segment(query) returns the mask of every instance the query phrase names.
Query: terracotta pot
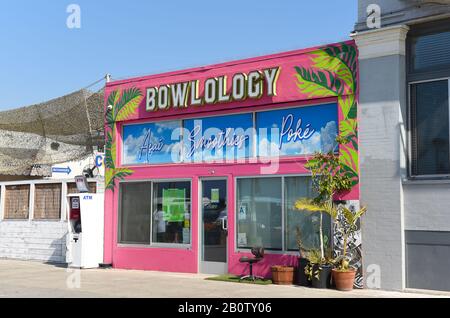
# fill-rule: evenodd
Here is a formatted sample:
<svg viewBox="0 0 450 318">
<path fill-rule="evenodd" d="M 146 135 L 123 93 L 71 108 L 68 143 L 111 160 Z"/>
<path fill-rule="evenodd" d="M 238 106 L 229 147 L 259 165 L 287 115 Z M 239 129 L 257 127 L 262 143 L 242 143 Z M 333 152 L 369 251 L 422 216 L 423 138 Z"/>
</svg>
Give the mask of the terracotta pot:
<svg viewBox="0 0 450 318">
<path fill-rule="evenodd" d="M 332 271 L 333 279 L 334 283 L 335 281 L 336 288 L 337 290 L 344 291 L 349 291 L 353 289 L 356 271 L 357 270 L 351 269 L 347 271 L 341 271 L 334 269 Z"/>
<path fill-rule="evenodd" d="M 272 281 L 274 284 L 285 285 L 289 285 L 293 284 L 294 273 L 294 269 L 293 267 L 285 266 L 273 266 L 271 267 L 272 273 Z"/>
</svg>

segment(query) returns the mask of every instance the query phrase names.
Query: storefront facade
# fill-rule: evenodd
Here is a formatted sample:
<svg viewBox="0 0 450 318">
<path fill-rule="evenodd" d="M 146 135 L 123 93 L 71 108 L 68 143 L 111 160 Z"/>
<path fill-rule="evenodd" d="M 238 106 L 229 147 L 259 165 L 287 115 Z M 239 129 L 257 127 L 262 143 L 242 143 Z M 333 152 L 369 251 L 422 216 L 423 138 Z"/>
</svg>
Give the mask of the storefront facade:
<svg viewBox="0 0 450 318">
<path fill-rule="evenodd" d="M 298 228 L 313 245 L 316 239 L 311 223 L 311 215 L 293 210 L 294 202 L 299 198 L 313 196 L 309 171 L 303 166 L 315 151 L 339 153 L 347 172 L 353 176 L 354 189 L 341 199 L 358 201 L 359 197 L 359 175 L 357 125 L 357 52 L 353 41 L 198 68 L 107 83 L 105 98 L 106 109 L 105 242 L 105 262 L 121 268 L 197 273 L 225 273 L 242 274 L 248 270 L 239 260 L 242 256 L 249 256 L 251 246 L 263 246 L 266 251 L 265 259 L 254 268 L 258 275 L 270 276 L 270 266 L 282 264 L 296 265 L 298 255 L 297 242 Z M 338 147 L 334 139 L 338 133 L 348 138 L 348 144 Z M 326 229 L 331 243 L 331 225 Z"/>
<path fill-rule="evenodd" d="M 354 36 L 359 52 L 360 92 L 359 96 L 360 184 L 360 202 L 370 210 L 362 219 L 362 240 L 365 271 L 376 274 L 366 287 L 401 290 L 406 288 L 443 290 L 450 291 L 450 278 L 447 274 L 447 269 L 450 265 L 450 181 L 450 122 L 449 118 L 450 82 L 450 5 L 432 1 L 417 1 L 413 3 L 397 0 L 359 0 L 359 13 Z M 381 8 L 380 26 L 375 28 L 368 21 L 368 8 L 377 5 Z"/>
</svg>

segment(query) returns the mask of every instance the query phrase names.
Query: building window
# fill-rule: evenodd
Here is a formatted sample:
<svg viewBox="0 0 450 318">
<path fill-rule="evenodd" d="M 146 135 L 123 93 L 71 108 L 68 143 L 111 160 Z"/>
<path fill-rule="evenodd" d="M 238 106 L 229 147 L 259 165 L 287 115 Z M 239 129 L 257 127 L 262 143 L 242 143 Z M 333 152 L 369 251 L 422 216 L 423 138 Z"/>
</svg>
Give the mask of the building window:
<svg viewBox="0 0 450 318">
<path fill-rule="evenodd" d="M 35 184 L 34 205 L 34 212 L 33 217 L 40 220 L 44 219 L 55 220 L 59 220 L 61 216 L 61 196 L 62 184 Z"/>
<path fill-rule="evenodd" d="M 119 239 L 119 243 L 124 244 L 161 245 L 186 245 L 190 244 L 191 214 L 191 181 L 176 181 L 164 182 L 126 182 L 120 184 Z"/>
<path fill-rule="evenodd" d="M 281 187 L 281 178 L 276 177 L 274 178 L 250 178 L 238 179 L 237 184 L 237 194 L 238 224 L 237 228 L 238 244 L 238 248 L 250 248 L 254 246 L 262 246 L 267 249 L 278 250 L 282 250 L 282 220 Z"/>
<path fill-rule="evenodd" d="M 295 202 L 300 198 L 313 198 L 315 195 L 312 185 L 312 179 L 309 177 L 284 177 L 284 211 L 286 223 L 285 230 L 285 235 L 286 249 L 290 251 L 298 250 L 300 241 L 302 248 L 309 249 L 320 249 L 320 223 L 321 221 L 319 213 L 313 213 L 306 211 L 300 211 L 294 208 Z M 325 246 L 330 246 L 331 242 L 331 218 L 327 213 L 322 213 L 322 229 Z"/>
<path fill-rule="evenodd" d="M 412 175 L 416 176 L 425 175 L 445 175 L 450 174 L 450 154 L 449 149 L 450 145 L 449 137 L 450 133 L 449 128 L 449 85 L 448 80 L 441 80 L 414 84 L 411 85 L 411 116 L 412 158 Z"/>
<path fill-rule="evenodd" d="M 183 244 L 190 244 L 190 209 L 191 205 L 190 198 L 190 181 L 183 181 L 181 182 L 153 182 L 153 189 L 152 230 L 152 243 Z"/>
<path fill-rule="evenodd" d="M 29 212 L 30 190 L 30 185 L 11 185 L 6 187 L 5 198 L 4 219 L 29 219 Z"/>
<path fill-rule="evenodd" d="M 433 71 L 441 69 L 443 67 L 450 67 L 450 30 L 442 32 L 431 32 L 412 37 L 412 53 L 411 60 L 412 58 L 411 71 L 416 72 Z"/>
<path fill-rule="evenodd" d="M 311 178 L 307 176 L 291 176 L 287 177 L 272 177 L 238 178 L 237 183 L 237 248 L 250 248 L 256 246 L 261 246 L 269 250 L 298 250 L 298 237 L 305 248 L 312 249 L 320 247 L 319 230 L 320 214 L 297 210 L 293 208 L 296 200 L 306 197 L 313 197 Z M 331 242 L 331 221 L 329 217 L 324 216 L 323 222 L 324 236 L 328 243 Z"/>
<path fill-rule="evenodd" d="M 410 148 L 409 172 L 411 177 L 441 177 L 450 175 L 450 149 L 449 108 L 450 50 L 450 29 L 448 21 L 413 26 L 408 37 L 408 69 L 409 97 L 410 101 L 409 114 Z"/>
<path fill-rule="evenodd" d="M 121 200 L 120 211 L 119 242 L 127 244 L 150 244 L 150 231 L 151 209 L 151 182 L 132 183 L 124 183 L 120 185 Z"/>
</svg>

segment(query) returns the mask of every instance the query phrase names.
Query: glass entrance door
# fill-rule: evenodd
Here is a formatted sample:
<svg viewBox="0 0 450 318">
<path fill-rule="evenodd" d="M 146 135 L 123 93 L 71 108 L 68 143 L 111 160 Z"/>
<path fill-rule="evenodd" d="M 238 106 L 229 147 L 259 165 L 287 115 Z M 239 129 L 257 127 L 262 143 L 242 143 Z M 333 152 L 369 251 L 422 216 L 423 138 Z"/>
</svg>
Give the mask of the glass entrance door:
<svg viewBox="0 0 450 318">
<path fill-rule="evenodd" d="M 228 230 L 227 207 L 227 179 L 205 179 L 201 181 L 201 200 L 200 204 L 201 210 L 201 225 L 200 229 L 201 245 L 201 253 L 200 270 L 202 273 L 217 274 L 222 274 L 227 272 L 227 240 Z"/>
</svg>

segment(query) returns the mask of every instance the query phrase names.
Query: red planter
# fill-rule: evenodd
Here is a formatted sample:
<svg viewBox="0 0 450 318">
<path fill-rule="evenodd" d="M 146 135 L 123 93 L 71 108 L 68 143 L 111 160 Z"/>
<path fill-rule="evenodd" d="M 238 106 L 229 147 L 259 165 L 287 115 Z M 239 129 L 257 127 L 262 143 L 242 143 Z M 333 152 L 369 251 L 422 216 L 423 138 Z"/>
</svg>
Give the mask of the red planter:
<svg viewBox="0 0 450 318">
<path fill-rule="evenodd" d="M 351 269 L 347 271 L 341 271 L 334 269 L 333 268 L 332 272 L 332 276 L 334 283 L 335 281 L 336 288 L 337 290 L 344 291 L 349 291 L 353 289 L 356 271 L 357 270 Z"/>
</svg>

